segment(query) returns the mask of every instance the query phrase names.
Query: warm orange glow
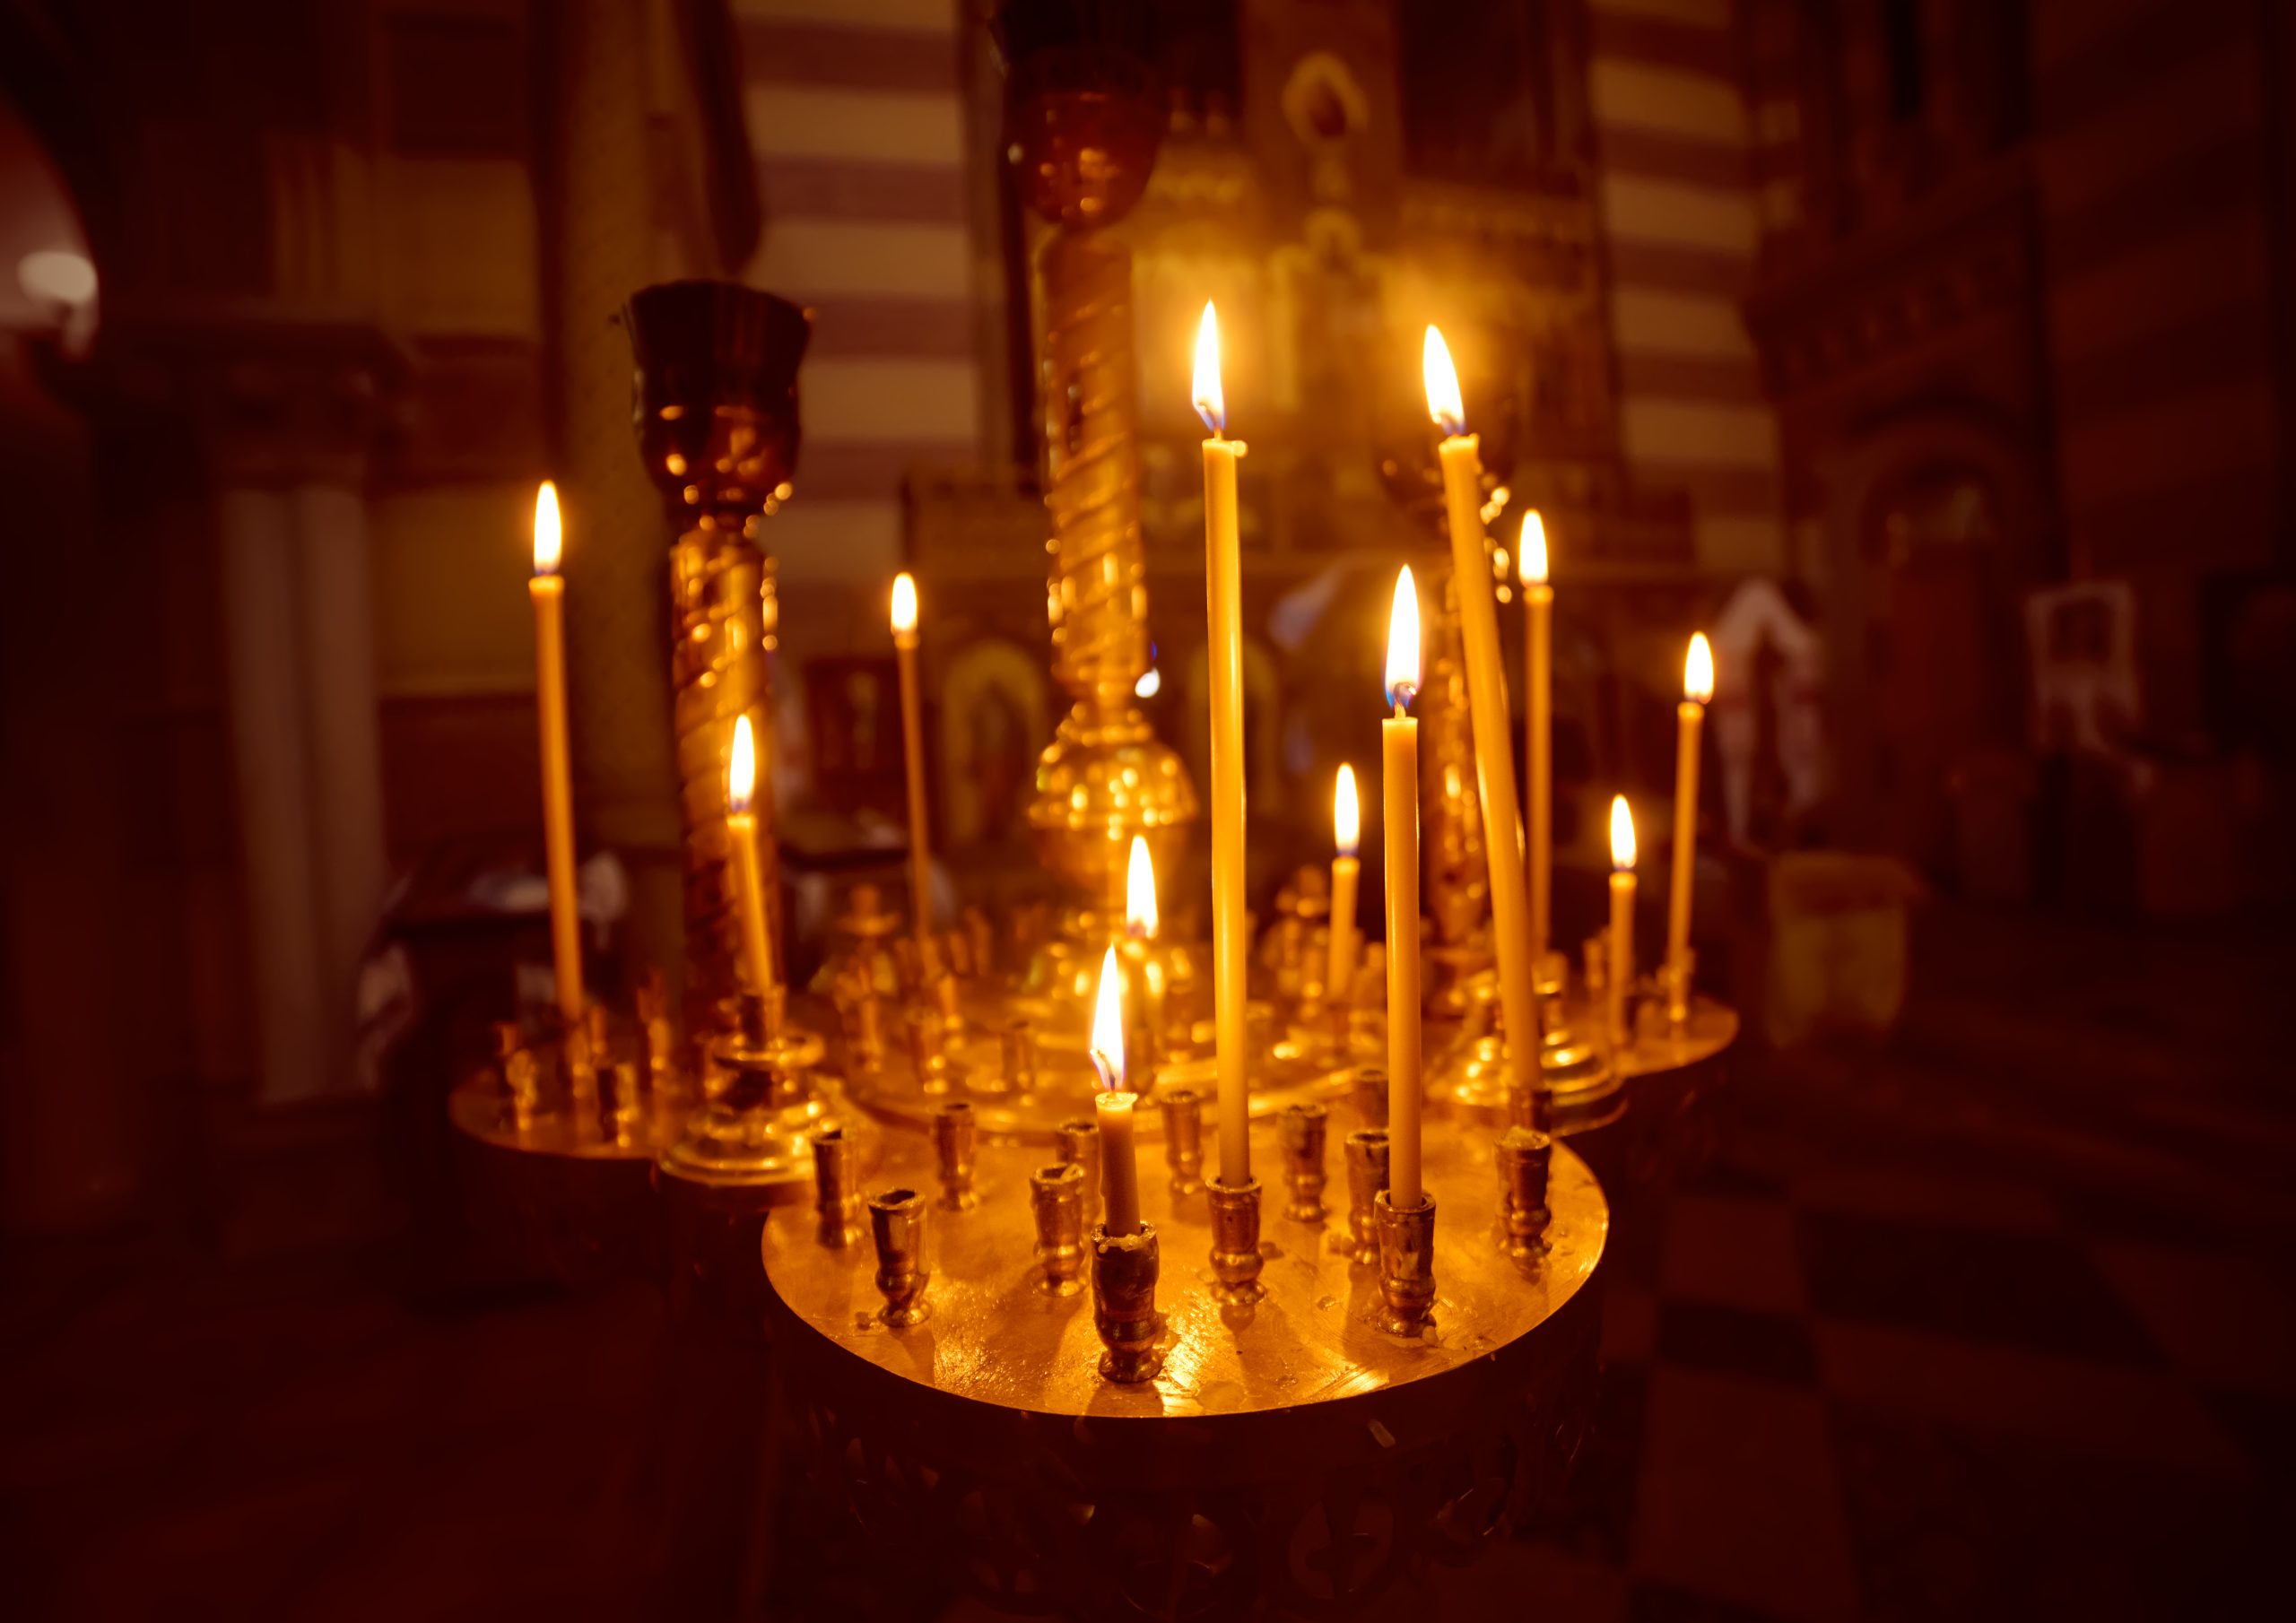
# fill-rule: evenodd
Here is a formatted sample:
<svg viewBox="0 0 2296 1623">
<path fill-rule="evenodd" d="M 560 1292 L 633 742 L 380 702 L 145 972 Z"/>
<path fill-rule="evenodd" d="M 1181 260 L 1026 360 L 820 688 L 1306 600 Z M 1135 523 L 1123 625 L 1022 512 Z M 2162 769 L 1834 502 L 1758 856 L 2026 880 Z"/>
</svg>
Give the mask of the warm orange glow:
<svg viewBox="0 0 2296 1623">
<path fill-rule="evenodd" d="M 736 718 L 728 761 L 727 782 L 729 811 L 736 815 L 750 811 L 755 785 L 755 757 L 750 719 L 745 714 Z"/>
<path fill-rule="evenodd" d="M 1126 1089 L 1126 1068 L 1121 999 L 1121 978 L 1115 948 L 1112 944 L 1105 954 L 1100 972 L 1089 1049 L 1106 1076 L 1109 1089 Z"/>
<path fill-rule="evenodd" d="M 1415 587 L 1408 565 L 1400 569 L 1394 595 L 1385 672 L 1385 687 L 1390 704 L 1406 707 L 1420 689 L 1421 681 L 1420 622 Z"/>
<path fill-rule="evenodd" d="M 533 561 L 535 574 L 541 576 L 552 575 L 558 572 L 562 551 L 561 521 L 554 483 L 546 480 L 539 486 L 534 519 Z"/>
<path fill-rule="evenodd" d="M 893 633 L 898 637 L 915 632 L 918 623 L 918 597 L 915 583 L 911 575 L 905 571 L 897 575 L 891 590 L 891 623 Z"/>
<path fill-rule="evenodd" d="M 1207 302 L 1200 324 L 1195 360 L 1193 398 L 1195 408 L 1208 428 L 1215 436 L 1223 432 L 1225 421 L 1224 399 L 1221 372 L 1218 325 L 1213 304 Z"/>
<path fill-rule="evenodd" d="M 1360 811 L 1355 777 L 1351 764 L 1344 764 L 1338 768 L 1334 798 L 1334 823 L 1335 846 L 1340 855 L 1352 858 L 1357 853 L 1360 838 Z"/>
<path fill-rule="evenodd" d="M 1521 529 L 1518 553 L 1521 580 L 1526 584 L 1546 584 L 1549 575 L 1548 548 L 1542 516 L 1536 509 L 1530 509 L 1525 515 Z"/>
<path fill-rule="evenodd" d="M 1621 872 L 1631 871 L 1637 859 L 1637 843 L 1632 817 L 1625 797 L 1622 794 L 1613 797 L 1610 823 L 1610 839 L 1613 868 Z"/>
<path fill-rule="evenodd" d="M 1136 834 L 1133 838 L 1129 853 L 1126 889 L 1126 933 L 1143 939 L 1152 939 L 1156 935 L 1160 923 L 1152 863 L 1144 838 Z"/>
<path fill-rule="evenodd" d="M 1715 683 L 1714 669 L 1710 647 L 1704 633 L 1695 633 L 1690 643 L 1684 668 L 1684 695 L 1688 699 L 1704 705 L 1711 700 Z"/>
<path fill-rule="evenodd" d="M 1447 345 L 1439 329 L 1431 325 L 1425 331 L 1422 362 L 1423 379 L 1430 416 L 1449 436 L 1457 436 L 1465 432 L 1464 407 L 1457 375 Z"/>
</svg>

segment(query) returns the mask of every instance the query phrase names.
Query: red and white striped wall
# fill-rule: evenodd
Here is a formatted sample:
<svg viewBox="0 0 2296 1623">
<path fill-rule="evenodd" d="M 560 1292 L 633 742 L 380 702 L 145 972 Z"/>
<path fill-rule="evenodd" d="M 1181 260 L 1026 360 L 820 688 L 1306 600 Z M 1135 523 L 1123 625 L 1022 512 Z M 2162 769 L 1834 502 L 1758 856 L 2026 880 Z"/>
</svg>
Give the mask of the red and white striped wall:
<svg viewBox="0 0 2296 1623">
<path fill-rule="evenodd" d="M 1591 103 L 1597 133 L 1601 218 L 1610 261 L 1612 334 L 1618 364 L 1621 442 L 1626 460 L 1642 484 L 1686 490 L 1692 500 L 1698 564 L 1709 573 L 1778 572 L 1786 567 L 1777 423 L 1762 395 L 1753 347 L 1737 306 L 1752 276 L 1762 227 L 1750 152 L 1753 132 L 1739 70 L 1732 0 L 1589 0 Z"/>
</svg>

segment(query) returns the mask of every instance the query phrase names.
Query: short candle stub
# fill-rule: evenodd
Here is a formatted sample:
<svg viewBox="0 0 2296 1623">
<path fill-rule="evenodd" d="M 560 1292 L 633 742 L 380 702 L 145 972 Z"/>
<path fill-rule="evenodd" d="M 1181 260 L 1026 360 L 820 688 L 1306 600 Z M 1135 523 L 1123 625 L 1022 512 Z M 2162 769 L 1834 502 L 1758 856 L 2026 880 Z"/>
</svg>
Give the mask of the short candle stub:
<svg viewBox="0 0 2296 1623">
<path fill-rule="evenodd" d="M 1290 1105 L 1283 1113 L 1279 1124 L 1286 1180 L 1290 1196 L 1284 1216 L 1294 1221 L 1321 1223 L 1327 1215 L 1322 1198 L 1327 1181 L 1325 1167 L 1328 1115 L 1327 1107 L 1319 1101 Z"/>
<path fill-rule="evenodd" d="M 951 1211 L 970 1211 L 980 1203 L 974 1184 L 978 1128 L 972 1105 L 966 1101 L 947 1101 L 935 1107 L 933 1115 L 934 1137 L 942 1187 L 941 1206 Z"/>
<path fill-rule="evenodd" d="M 1376 1263 L 1379 1257 L 1374 1202 L 1389 1185 L 1389 1142 L 1387 1131 L 1383 1127 L 1354 1131 L 1348 1135 L 1344 1144 L 1350 1202 L 1348 1244 L 1343 1248 L 1358 1265 Z"/>
<path fill-rule="evenodd" d="M 1239 1185 L 1230 1185 L 1216 1179 L 1206 1185 L 1213 1235 L 1210 1261 L 1220 1298 L 1228 1304 L 1239 1306 L 1257 1301 L 1265 1291 L 1257 1280 L 1265 1262 L 1259 1247 L 1261 1185 L 1256 1177 Z"/>
<path fill-rule="evenodd" d="M 1031 1203 L 1037 1237 L 1036 1254 L 1041 1268 L 1040 1289 L 1048 1294 L 1063 1297 L 1076 1294 L 1082 1288 L 1079 1278 L 1083 1254 L 1084 1171 L 1081 1166 L 1066 1161 L 1038 1168 L 1031 1176 Z"/>
<path fill-rule="evenodd" d="M 1203 1191 L 1202 1107 L 1200 1097 L 1193 1089 L 1175 1089 L 1163 1091 L 1158 1097 L 1162 1112 L 1168 1167 L 1170 1172 L 1170 1190 L 1175 1196 L 1191 1196 Z"/>
<path fill-rule="evenodd" d="M 1154 1303 L 1161 1260 L 1155 1228 L 1144 1221 L 1136 1234 L 1110 1237 L 1104 1225 L 1096 1225 L 1091 1236 L 1092 1293 L 1095 1327 L 1105 1348 L 1098 1367 L 1103 1377 L 1123 1384 L 1152 1380 L 1161 1369 L 1163 1357 L 1156 1345 L 1161 1322 Z"/>
<path fill-rule="evenodd" d="M 1359 1115 L 1368 1127 L 1384 1130 L 1388 1123 L 1388 1078 L 1384 1066 L 1366 1065 L 1356 1071 L 1352 1090 L 1352 1100 Z"/>
<path fill-rule="evenodd" d="M 890 1327 L 905 1328 L 923 1322 L 930 1313 L 925 1295 L 929 1275 L 925 1255 L 926 1202 L 916 1192 L 904 1188 L 883 1192 L 869 1200 L 870 1219 L 878 1263 L 875 1282 L 886 1303 L 879 1316 Z"/>
<path fill-rule="evenodd" d="M 1399 1212 L 1392 1206 L 1389 1190 L 1380 1190 L 1375 1201 L 1382 1303 L 1380 1324 L 1394 1334 L 1419 1337 L 1431 1327 L 1436 1291 L 1433 1266 L 1435 1202 L 1432 1193 L 1423 1193 L 1418 1207 Z"/>
<path fill-rule="evenodd" d="M 821 1245 L 841 1249 L 861 1237 L 857 1145 L 839 1124 L 828 1124 L 817 1129 L 812 1136 L 816 1185 L 817 1235 Z"/>
<path fill-rule="evenodd" d="M 1544 1233 L 1550 1219 L 1547 1197 L 1552 1147 L 1548 1134 L 1517 1125 L 1502 1135 L 1495 1150 L 1500 1189 L 1501 1240 L 1506 1254 L 1519 1260 L 1542 1256 L 1548 1249 Z"/>
</svg>

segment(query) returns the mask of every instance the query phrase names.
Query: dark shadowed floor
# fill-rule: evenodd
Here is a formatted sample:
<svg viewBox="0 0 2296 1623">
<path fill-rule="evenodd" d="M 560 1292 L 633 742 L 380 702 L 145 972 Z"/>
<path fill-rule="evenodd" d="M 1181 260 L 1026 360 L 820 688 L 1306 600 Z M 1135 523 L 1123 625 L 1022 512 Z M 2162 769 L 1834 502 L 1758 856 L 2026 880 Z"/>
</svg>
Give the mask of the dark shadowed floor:
<svg viewBox="0 0 2296 1623">
<path fill-rule="evenodd" d="M 1603 1420 L 1569 1518 L 1431 1588 L 1426 1615 L 1618 1620 L 2286 1616 L 2296 1517 L 2296 1072 L 2285 1044 L 2296 951 L 2217 928 L 2146 933 L 1937 909 L 1922 917 L 1913 1008 L 1888 1048 L 1769 1057 L 1738 1067 L 1719 1157 L 1657 1219 L 1621 1234 L 1612 1254 Z M 412 1307 L 399 1254 L 384 1245 L 228 1263 L 194 1248 L 147 1240 L 12 1251 L 0 1322 L 0 1532 L 11 1618 L 578 1619 L 660 1616 L 665 1414 L 703 1400 L 674 1372 L 658 1293 L 638 1286 L 579 1298 L 535 1292 L 453 1313 Z"/>
</svg>

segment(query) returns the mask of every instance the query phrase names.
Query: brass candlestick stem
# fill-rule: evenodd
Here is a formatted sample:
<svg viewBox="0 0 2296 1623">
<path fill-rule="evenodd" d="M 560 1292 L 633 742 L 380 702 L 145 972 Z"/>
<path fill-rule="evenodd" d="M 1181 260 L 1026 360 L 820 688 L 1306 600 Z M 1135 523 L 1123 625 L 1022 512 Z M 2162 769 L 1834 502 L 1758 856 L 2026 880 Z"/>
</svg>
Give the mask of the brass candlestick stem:
<svg viewBox="0 0 2296 1623">
<path fill-rule="evenodd" d="M 1031 1206 L 1037 1238 L 1036 1254 L 1042 1271 L 1041 1287 L 1048 1295 L 1073 1296 L 1082 1288 L 1078 1277 L 1082 1267 L 1085 1175 L 1081 1166 L 1065 1161 L 1037 1169 L 1031 1176 Z"/>
<path fill-rule="evenodd" d="M 1420 1336 L 1430 1327 L 1436 1294 L 1433 1263 L 1435 1200 L 1424 1193 L 1417 1208 L 1398 1212 L 1391 1203 L 1389 1190 L 1381 1189 L 1375 1200 L 1384 1327 L 1399 1335 Z"/>
<path fill-rule="evenodd" d="M 1152 1380 L 1161 1367 L 1162 1356 L 1156 1347 L 1161 1323 L 1155 1304 L 1160 1260 L 1156 1230 L 1144 1222 L 1135 1235 L 1110 1237 L 1104 1225 L 1096 1225 L 1090 1238 L 1092 1254 L 1091 1279 L 1095 1327 L 1105 1348 L 1099 1363 L 1100 1374 L 1112 1382 L 1129 1384 Z"/>
<path fill-rule="evenodd" d="M 1322 1198 L 1327 1182 L 1325 1167 L 1328 1110 L 1321 1102 L 1288 1106 L 1280 1119 L 1280 1138 L 1290 1198 L 1284 1215 L 1292 1220 L 1320 1223 L 1327 1214 Z"/>
<path fill-rule="evenodd" d="M 1259 1245 L 1261 1185 L 1256 1177 L 1238 1186 L 1214 1179 L 1207 1185 L 1213 1238 L 1209 1258 L 1219 1292 L 1224 1301 L 1239 1306 L 1257 1302 L 1265 1292 L 1258 1280 L 1265 1263 Z"/>
<path fill-rule="evenodd" d="M 1192 1195 L 1203 1190 L 1202 1111 L 1200 1096 L 1192 1089 L 1172 1089 L 1159 1094 L 1166 1141 L 1166 1156 L 1173 1194 L 1182 1196 Z"/>
<path fill-rule="evenodd" d="M 868 1203 L 878 1263 L 874 1281 L 886 1304 L 878 1315 L 889 1327 L 906 1328 L 924 1322 L 931 1310 L 924 1297 L 929 1275 L 925 1249 L 926 1204 L 921 1196 L 908 1189 L 895 1189 L 873 1197 Z"/>
<path fill-rule="evenodd" d="M 1547 1200 L 1552 1141 L 1546 1133 L 1518 1126 L 1509 1129 L 1495 1148 L 1500 1188 L 1502 1246 L 1509 1255 L 1521 1259 L 1535 1257 L 1547 1250 L 1544 1232 L 1550 1219 Z"/>
<path fill-rule="evenodd" d="M 1386 1127 L 1352 1131 L 1346 1139 L 1344 1150 L 1348 1179 L 1350 1203 L 1348 1254 L 1359 1264 L 1375 1263 L 1380 1258 L 1376 1205 L 1389 1185 L 1389 1140 Z"/>
</svg>

